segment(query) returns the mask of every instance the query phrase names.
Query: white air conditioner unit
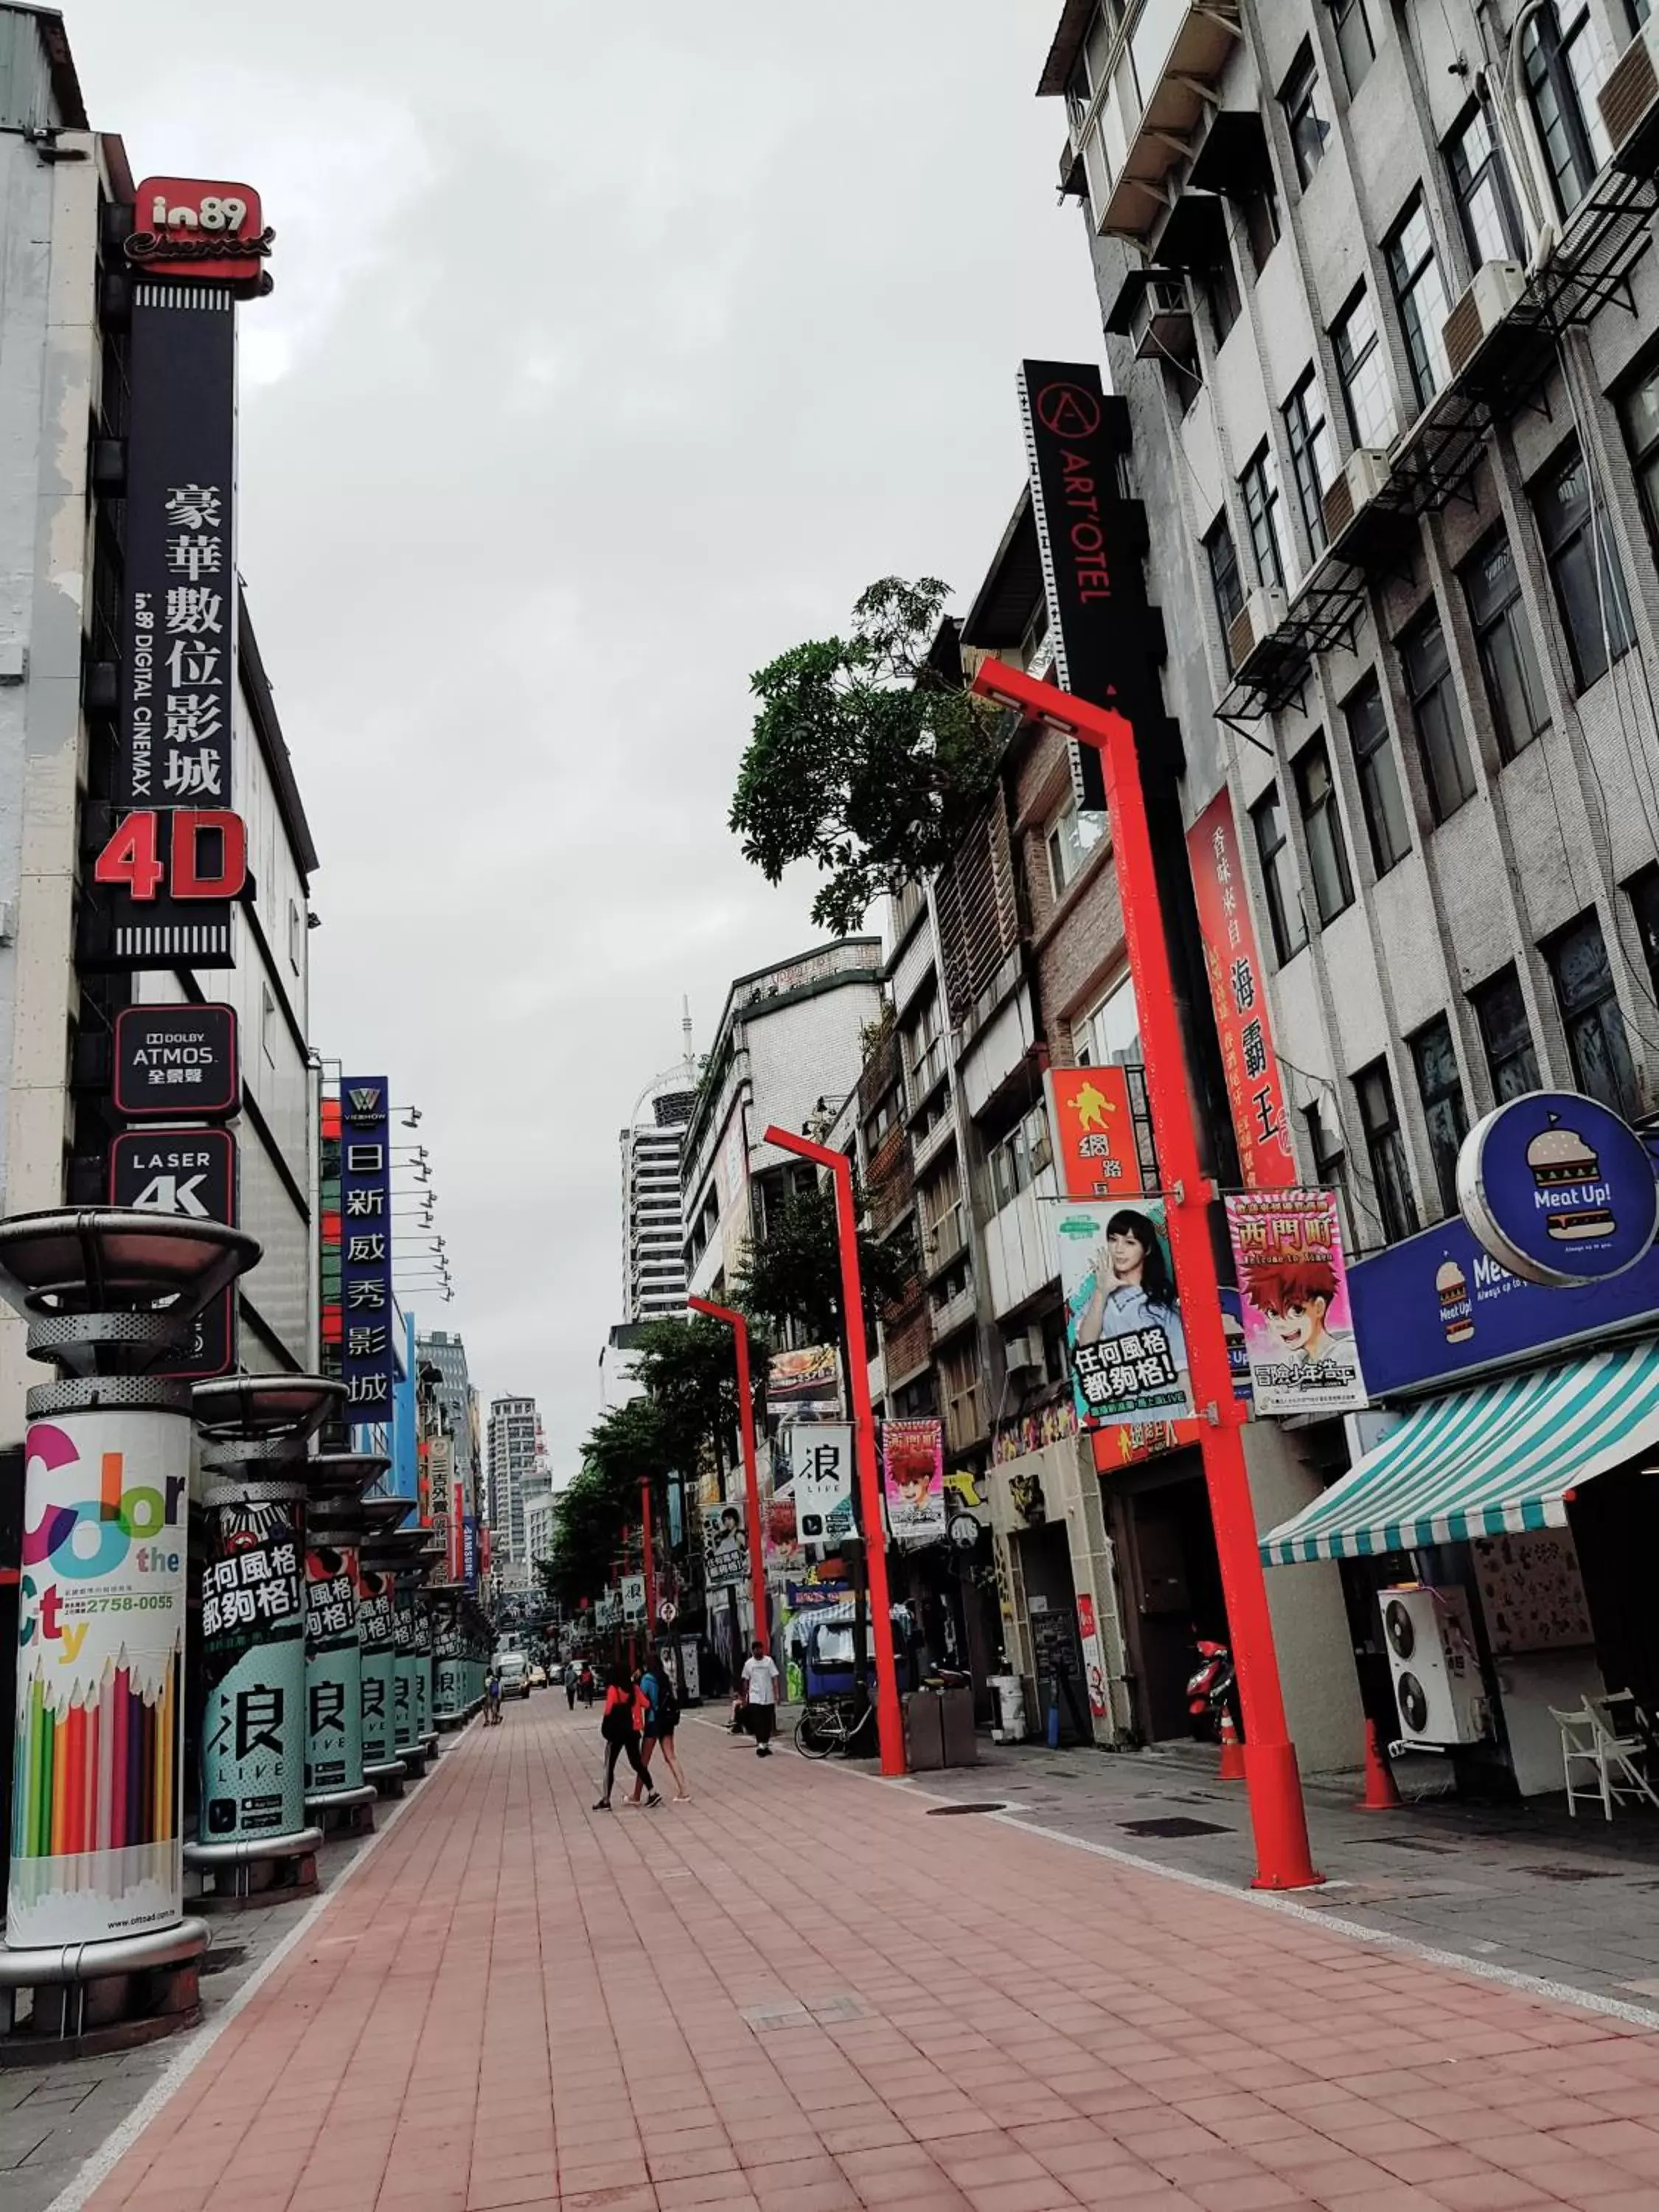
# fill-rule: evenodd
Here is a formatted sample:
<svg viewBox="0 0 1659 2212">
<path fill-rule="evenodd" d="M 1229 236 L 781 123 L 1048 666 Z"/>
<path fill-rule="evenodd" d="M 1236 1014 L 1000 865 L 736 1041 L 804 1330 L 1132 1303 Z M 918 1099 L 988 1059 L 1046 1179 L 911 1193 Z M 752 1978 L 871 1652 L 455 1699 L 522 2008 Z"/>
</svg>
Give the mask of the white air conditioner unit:
<svg viewBox="0 0 1659 2212">
<path fill-rule="evenodd" d="M 1137 358 L 1182 356 L 1190 351 L 1193 336 L 1193 316 L 1185 278 L 1178 273 L 1151 276 L 1141 289 L 1130 315 L 1129 333 Z"/>
<path fill-rule="evenodd" d="M 1259 672 L 1273 655 L 1273 636 L 1286 620 L 1287 605 L 1285 591 L 1277 586 L 1264 586 L 1251 593 L 1230 627 L 1228 636 L 1230 659 L 1235 675 L 1247 678 Z"/>
<path fill-rule="evenodd" d="M 1417 1586 L 1382 1590 L 1379 1600 L 1402 1741 L 1435 1747 L 1480 1741 L 1490 1733 L 1489 1713 L 1466 1593 L 1460 1589 Z"/>
<path fill-rule="evenodd" d="M 1041 1370 L 1045 1364 L 1043 1346 L 1041 1330 L 1030 1328 L 1004 1339 L 1005 1364 L 1011 1374 L 1023 1370 Z"/>
<path fill-rule="evenodd" d="M 1613 66 L 1597 94 L 1601 119 L 1613 145 L 1613 165 L 1627 174 L 1646 178 L 1659 169 L 1659 18 L 1646 22 Z"/>
<path fill-rule="evenodd" d="M 1522 297 L 1526 283 L 1524 269 L 1515 261 L 1492 260 L 1483 264 L 1443 324 L 1443 335 L 1452 376 L 1463 376 L 1496 335 Z"/>
<path fill-rule="evenodd" d="M 1325 494 L 1322 506 L 1327 541 L 1334 544 L 1388 483 L 1390 472 L 1389 453 L 1383 448 L 1359 447 L 1350 455 L 1340 475 Z"/>
</svg>

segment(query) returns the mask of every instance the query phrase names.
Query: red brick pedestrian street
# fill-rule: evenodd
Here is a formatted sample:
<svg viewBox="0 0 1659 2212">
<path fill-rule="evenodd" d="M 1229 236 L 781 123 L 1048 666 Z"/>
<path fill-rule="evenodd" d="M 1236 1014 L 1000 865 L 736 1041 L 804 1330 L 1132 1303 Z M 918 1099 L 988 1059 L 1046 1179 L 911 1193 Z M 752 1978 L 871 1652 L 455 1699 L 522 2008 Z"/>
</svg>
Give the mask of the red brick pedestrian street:
<svg viewBox="0 0 1659 2212">
<path fill-rule="evenodd" d="M 860 2206 L 1017 2212 L 1079 2205 L 1126 2212 L 1511 2212 L 1562 2204 L 1616 2212 L 1659 2209 L 1659 2036 L 1639 2024 L 1474 1978 L 1242 1898 L 1182 1883 L 976 1813 L 940 1818 L 939 1799 L 841 1766 L 756 1758 L 714 1724 L 689 1717 L 681 1734 L 694 1803 L 594 1814 L 597 1725 L 548 1692 L 459 1741 L 113 2166 L 90 2204 L 237 2212 L 644 2212 L 706 2205 L 737 2212 L 835 2212 Z"/>
</svg>

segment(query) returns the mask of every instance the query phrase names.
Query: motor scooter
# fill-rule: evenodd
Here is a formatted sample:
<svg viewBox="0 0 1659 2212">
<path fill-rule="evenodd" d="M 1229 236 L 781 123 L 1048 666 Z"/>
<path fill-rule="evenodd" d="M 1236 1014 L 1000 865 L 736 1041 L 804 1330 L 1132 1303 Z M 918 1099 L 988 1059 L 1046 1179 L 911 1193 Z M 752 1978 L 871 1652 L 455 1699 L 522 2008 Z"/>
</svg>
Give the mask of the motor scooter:
<svg viewBox="0 0 1659 2212">
<path fill-rule="evenodd" d="M 1199 1637 L 1195 1642 L 1200 1664 L 1187 1685 L 1188 1709 L 1195 1741 L 1219 1741 L 1223 1711 L 1231 1710 L 1237 1727 L 1238 1722 L 1236 1673 L 1231 1650 L 1224 1644 Z"/>
</svg>

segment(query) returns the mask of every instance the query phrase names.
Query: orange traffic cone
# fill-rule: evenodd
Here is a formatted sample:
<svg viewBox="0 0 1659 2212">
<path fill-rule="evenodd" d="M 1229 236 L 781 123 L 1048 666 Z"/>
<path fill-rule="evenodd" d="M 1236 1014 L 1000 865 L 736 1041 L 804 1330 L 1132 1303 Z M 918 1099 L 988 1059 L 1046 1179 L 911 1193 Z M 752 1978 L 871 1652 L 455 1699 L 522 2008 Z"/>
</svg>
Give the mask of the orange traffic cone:
<svg viewBox="0 0 1659 2212">
<path fill-rule="evenodd" d="M 1365 1732 L 1364 1793 L 1355 1809 L 1380 1810 L 1401 1809 L 1402 1803 L 1387 1759 L 1380 1746 L 1376 1723 L 1367 1722 Z"/>
<path fill-rule="evenodd" d="M 1224 1781 L 1245 1779 L 1246 1771 L 1243 1749 L 1230 1709 L 1224 1705 L 1219 1725 L 1220 1761 L 1218 1778 Z"/>
</svg>

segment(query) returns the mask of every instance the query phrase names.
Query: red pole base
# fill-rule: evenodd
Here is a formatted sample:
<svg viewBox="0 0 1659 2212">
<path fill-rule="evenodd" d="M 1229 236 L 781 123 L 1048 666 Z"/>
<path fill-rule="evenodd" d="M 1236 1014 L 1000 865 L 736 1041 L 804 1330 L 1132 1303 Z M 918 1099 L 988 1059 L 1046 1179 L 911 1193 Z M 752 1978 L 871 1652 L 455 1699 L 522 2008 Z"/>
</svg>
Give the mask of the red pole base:
<svg viewBox="0 0 1659 2212">
<path fill-rule="evenodd" d="M 1250 1885 L 1259 1889 L 1285 1890 L 1321 1885 L 1327 1878 L 1313 1867 L 1295 1750 L 1291 1742 L 1261 1743 L 1246 1741 L 1244 1753 L 1258 1869 Z"/>
<path fill-rule="evenodd" d="M 1404 1809 L 1387 1757 L 1381 1748 L 1375 1723 L 1367 1722 L 1365 1733 L 1364 1794 L 1354 1808 L 1376 1811 Z"/>
</svg>

